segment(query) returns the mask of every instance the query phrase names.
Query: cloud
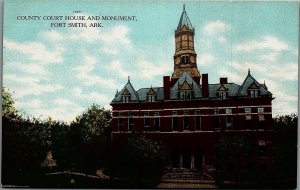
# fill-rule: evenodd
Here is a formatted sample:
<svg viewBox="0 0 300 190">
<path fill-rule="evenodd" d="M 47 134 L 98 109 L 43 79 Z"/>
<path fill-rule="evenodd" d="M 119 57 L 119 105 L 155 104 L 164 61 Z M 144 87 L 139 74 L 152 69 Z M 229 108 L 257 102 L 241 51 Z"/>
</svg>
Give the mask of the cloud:
<svg viewBox="0 0 300 190">
<path fill-rule="evenodd" d="M 230 26 L 227 24 L 219 20 L 215 20 L 217 21 L 213 21 L 208 23 L 204 26 L 204 32 L 210 35 L 213 35 L 219 33 L 225 32 L 230 29 Z"/>
<path fill-rule="evenodd" d="M 234 51 L 244 51 L 249 52 L 257 50 L 271 50 L 279 52 L 281 51 L 288 50 L 289 48 L 288 44 L 286 42 L 279 39 L 273 36 L 266 36 L 259 40 L 251 40 L 243 42 L 239 44 L 236 44 L 233 48 Z"/>
<path fill-rule="evenodd" d="M 37 77 L 42 78 L 40 77 L 44 78 L 48 73 L 48 72 L 43 65 L 41 65 L 37 63 L 27 63 L 27 64 L 20 62 L 16 62 L 18 63 L 7 63 L 9 64 L 16 65 L 16 67 L 15 68 L 27 74 L 34 75 Z"/>
<path fill-rule="evenodd" d="M 133 73 L 124 70 L 122 67 L 122 65 L 120 61 L 115 61 L 117 60 L 113 61 L 112 61 L 110 65 L 107 66 L 107 70 L 109 70 L 112 74 L 117 75 L 121 77 L 127 77 L 131 75 Z"/>
<path fill-rule="evenodd" d="M 13 74 L 5 74 L 3 80 L 7 83 L 15 84 L 19 85 L 19 87 L 15 89 L 14 89 L 16 97 L 21 97 L 31 95 L 41 95 L 45 93 L 54 92 L 56 91 L 64 88 L 62 85 L 58 84 L 50 84 L 44 83 L 46 84 L 41 84 L 41 79 L 34 77 L 28 77 L 30 76 L 22 77 L 18 77 L 17 75 Z"/>
<path fill-rule="evenodd" d="M 57 46 L 52 49 L 47 48 L 43 43 L 33 41 L 20 43 L 11 41 L 9 40 L 4 40 L 4 48 L 8 50 L 14 51 L 21 54 L 25 55 L 31 61 L 42 63 L 61 63 L 63 62 L 63 58 L 62 53 L 66 50 L 62 47 Z"/>
<path fill-rule="evenodd" d="M 43 101 L 42 101 L 39 99 L 33 99 L 35 100 L 23 101 L 16 101 L 16 107 L 20 108 L 33 109 L 39 108 L 43 106 L 44 105 Z"/>
<path fill-rule="evenodd" d="M 277 81 L 271 80 L 266 81 L 266 83 L 268 87 L 268 90 L 272 92 L 275 98 L 272 102 L 273 106 L 273 111 L 275 115 L 280 115 L 284 114 L 297 113 L 297 105 L 296 107 L 298 101 L 298 97 L 294 95 L 292 95 L 288 92 L 283 90 L 284 87 L 281 85 L 286 85 Z"/>
<path fill-rule="evenodd" d="M 248 69 L 249 69 L 255 73 L 256 73 L 267 78 L 278 81 L 279 78 L 281 82 L 286 81 L 297 81 L 298 79 L 298 64 L 293 63 L 279 64 L 275 64 L 271 62 L 264 63 L 244 62 L 240 62 L 235 61 L 228 63 L 228 66 L 234 69 L 239 73 L 246 73 Z M 284 73 L 288 73 L 289 74 L 284 74 Z"/>
<path fill-rule="evenodd" d="M 38 116 L 36 115 L 40 115 L 41 117 L 41 119 L 46 119 L 49 117 L 53 118 L 52 119 L 66 122 L 70 122 L 74 120 L 77 115 L 84 111 L 84 108 L 74 103 L 74 104 L 66 106 L 61 107 L 61 106 L 48 107 L 44 107 L 36 109 L 31 110 L 32 114 Z"/>
<path fill-rule="evenodd" d="M 63 40 L 64 38 L 64 37 L 60 32 L 53 30 L 51 31 L 43 32 L 40 34 L 42 37 L 43 39 L 44 37 L 51 41 L 55 42 L 59 42 Z"/>
<path fill-rule="evenodd" d="M 57 106 L 65 106 L 74 105 L 75 103 L 69 100 L 70 99 L 62 98 L 55 98 L 53 101 L 53 103 Z"/>
<path fill-rule="evenodd" d="M 216 59 L 214 56 L 209 53 L 205 53 L 198 56 L 198 63 L 202 65 L 205 65 L 212 64 Z"/>
<path fill-rule="evenodd" d="M 83 81 L 84 85 L 88 86 L 97 85 L 103 87 L 101 88 L 105 88 L 116 89 L 117 85 L 115 81 L 113 79 L 105 78 L 93 74 L 92 71 L 94 71 L 95 67 L 95 66 L 97 63 L 97 59 L 94 57 L 87 55 L 84 59 L 84 63 L 74 68 L 74 69 L 78 74 L 74 77 L 76 77 L 82 81 Z"/>
<path fill-rule="evenodd" d="M 108 95 L 98 93 L 96 92 L 92 92 L 85 94 L 83 94 L 81 88 L 77 87 L 76 87 L 72 89 L 72 94 L 77 98 L 87 100 L 93 102 L 91 103 L 96 103 L 98 104 L 108 102 L 112 99 L 107 96 Z"/>
<path fill-rule="evenodd" d="M 203 28 L 201 28 L 202 30 L 200 38 L 202 46 L 202 50 L 204 48 L 208 48 L 212 46 L 217 42 L 218 43 L 225 44 L 228 40 L 225 33 L 231 29 L 231 25 L 219 20 L 215 20 L 217 21 L 211 21 L 206 23 Z"/>
<path fill-rule="evenodd" d="M 158 75 L 161 76 L 165 74 L 171 70 L 171 68 L 170 64 L 162 63 L 157 63 L 155 64 L 144 59 L 141 59 L 138 64 L 138 70 L 139 74 L 141 74 L 143 78 L 150 79 L 154 78 L 153 77 Z"/>
<path fill-rule="evenodd" d="M 274 62 L 278 61 L 279 53 L 277 52 L 274 52 L 266 54 L 260 56 L 259 59 L 263 61 L 270 62 Z"/>
</svg>

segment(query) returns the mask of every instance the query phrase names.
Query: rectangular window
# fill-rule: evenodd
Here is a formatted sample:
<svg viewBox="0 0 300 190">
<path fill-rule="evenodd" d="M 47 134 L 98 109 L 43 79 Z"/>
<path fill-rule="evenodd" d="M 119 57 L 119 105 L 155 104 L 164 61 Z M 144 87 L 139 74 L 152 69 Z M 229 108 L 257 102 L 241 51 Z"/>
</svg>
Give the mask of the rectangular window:
<svg viewBox="0 0 300 190">
<path fill-rule="evenodd" d="M 160 116 L 159 112 L 155 112 L 154 117 L 155 115 L 154 120 L 155 131 L 159 131 L 160 129 L 160 121 L 159 114 Z"/>
<path fill-rule="evenodd" d="M 184 110 L 184 115 L 183 122 L 184 130 L 189 130 L 189 118 L 188 113 L 189 115 L 189 110 Z"/>
<path fill-rule="evenodd" d="M 219 110 L 220 109 L 216 108 L 214 110 L 214 115 L 218 115 L 219 114 Z"/>
<path fill-rule="evenodd" d="M 230 108 L 226 108 L 225 111 L 226 114 L 228 114 L 226 117 L 226 128 L 228 129 L 232 129 L 232 114 L 231 116 L 232 112 L 232 109 Z"/>
<path fill-rule="evenodd" d="M 232 129 L 232 116 L 231 115 L 227 115 L 226 118 L 226 128 L 228 129 Z"/>
<path fill-rule="evenodd" d="M 260 107 L 256 110 L 258 110 L 258 113 L 263 113 L 264 112 L 264 108 L 262 107 Z"/>
<path fill-rule="evenodd" d="M 123 131 L 124 130 L 123 127 L 123 122 L 122 113 L 119 113 L 118 116 L 118 129 L 119 131 Z"/>
<path fill-rule="evenodd" d="M 200 110 L 196 110 L 195 113 L 195 128 L 196 130 L 200 130 L 201 126 L 201 125 Z"/>
<path fill-rule="evenodd" d="M 177 121 L 178 117 L 177 119 L 177 111 L 173 111 L 172 114 L 172 129 L 173 131 L 177 131 L 178 130 Z"/>
<path fill-rule="evenodd" d="M 250 107 L 246 107 L 245 109 L 245 113 L 251 113 L 251 108 Z"/>
<path fill-rule="evenodd" d="M 214 128 L 216 129 L 220 129 L 220 120 L 219 116 L 214 116 Z"/>
<path fill-rule="evenodd" d="M 150 129 L 150 123 L 149 112 L 144 112 L 144 129 L 145 131 L 149 131 Z"/>
<path fill-rule="evenodd" d="M 218 92 L 217 94 L 217 98 L 219 99 L 223 99 L 221 100 L 227 99 L 228 92 L 224 91 L 226 92 Z"/>
<path fill-rule="evenodd" d="M 131 112 L 128 112 L 128 123 L 129 131 L 133 131 L 134 123 L 133 116 L 133 112 L 129 111 Z"/>
<path fill-rule="evenodd" d="M 232 109 L 230 108 L 226 108 L 225 111 L 226 114 L 232 114 Z"/>
<path fill-rule="evenodd" d="M 215 114 L 214 119 L 214 128 L 216 129 L 220 129 L 220 121 L 219 114 L 219 110 L 220 109 L 216 108 L 214 110 L 214 116 Z"/>
<path fill-rule="evenodd" d="M 147 96 L 148 102 L 155 102 L 155 96 L 153 95 L 149 95 Z"/>
<path fill-rule="evenodd" d="M 123 99 L 123 103 L 128 103 L 130 99 L 130 96 L 123 96 L 122 99 Z"/>
</svg>

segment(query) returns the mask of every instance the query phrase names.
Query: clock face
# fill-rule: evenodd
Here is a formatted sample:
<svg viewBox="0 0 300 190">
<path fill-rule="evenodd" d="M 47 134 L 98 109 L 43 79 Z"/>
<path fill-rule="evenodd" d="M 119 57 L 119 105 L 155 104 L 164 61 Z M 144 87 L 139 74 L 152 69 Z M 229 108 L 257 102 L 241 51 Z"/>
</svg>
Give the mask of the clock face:
<svg viewBox="0 0 300 190">
<path fill-rule="evenodd" d="M 187 40 L 188 36 L 187 38 L 187 35 L 183 35 L 182 38 L 182 40 Z"/>
</svg>

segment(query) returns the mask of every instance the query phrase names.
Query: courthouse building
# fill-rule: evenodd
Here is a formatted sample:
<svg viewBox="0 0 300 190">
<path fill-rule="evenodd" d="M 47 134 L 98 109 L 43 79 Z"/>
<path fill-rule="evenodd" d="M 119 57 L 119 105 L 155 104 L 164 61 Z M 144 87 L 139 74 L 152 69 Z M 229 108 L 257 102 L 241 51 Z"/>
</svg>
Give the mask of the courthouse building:
<svg viewBox="0 0 300 190">
<path fill-rule="evenodd" d="M 163 87 L 147 87 L 136 90 L 129 79 L 123 88 L 117 92 L 111 103 L 113 116 L 112 125 L 112 140 L 115 145 L 126 141 L 132 134 L 139 134 L 162 143 L 168 149 L 171 159 L 170 166 L 174 168 L 183 168 L 198 169 L 209 168 L 213 170 L 219 167 L 226 167 L 227 162 L 217 164 L 216 144 L 222 138 L 228 136 L 241 136 L 246 138 L 250 148 L 245 167 L 252 169 L 261 168 L 268 169 L 273 160 L 272 153 L 272 103 L 273 98 L 266 85 L 258 82 L 249 71 L 245 75 L 245 81 L 241 84 L 229 82 L 227 78 L 221 77 L 218 84 L 210 84 L 208 74 L 200 74 L 197 64 L 197 54 L 194 47 L 194 39 L 195 32 L 184 7 L 175 34 L 176 49 L 174 56 L 174 70 L 172 76 L 163 76 Z"/>
</svg>

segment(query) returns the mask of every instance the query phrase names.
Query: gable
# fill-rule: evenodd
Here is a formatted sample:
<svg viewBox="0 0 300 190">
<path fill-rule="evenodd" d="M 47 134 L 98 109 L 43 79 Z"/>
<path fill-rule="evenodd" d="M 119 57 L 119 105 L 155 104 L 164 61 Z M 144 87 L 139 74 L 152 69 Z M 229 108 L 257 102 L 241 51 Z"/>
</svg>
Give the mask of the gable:
<svg viewBox="0 0 300 190">
<path fill-rule="evenodd" d="M 178 99 L 178 91 L 185 89 L 186 90 L 193 90 L 194 94 L 194 98 L 201 98 L 202 96 L 202 92 L 199 85 L 195 82 L 195 81 L 187 72 L 183 72 L 181 76 L 179 77 L 175 83 L 170 89 L 170 99 Z M 181 86 L 181 90 L 180 88 Z"/>
</svg>

